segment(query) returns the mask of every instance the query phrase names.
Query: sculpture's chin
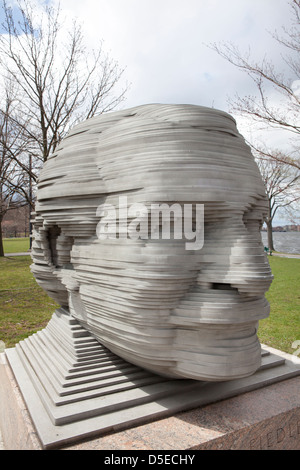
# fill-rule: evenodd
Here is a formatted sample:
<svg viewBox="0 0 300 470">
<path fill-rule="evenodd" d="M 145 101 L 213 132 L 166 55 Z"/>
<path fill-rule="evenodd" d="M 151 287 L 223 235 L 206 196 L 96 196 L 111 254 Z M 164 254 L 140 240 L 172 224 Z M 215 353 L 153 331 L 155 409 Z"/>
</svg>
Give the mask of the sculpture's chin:
<svg viewBox="0 0 300 470">
<path fill-rule="evenodd" d="M 220 381 L 236 379 L 251 375 L 261 366 L 261 347 L 257 335 L 257 322 L 251 322 L 240 325 L 201 325 L 201 328 L 183 327 L 171 328 L 163 333 L 160 329 L 147 331 L 142 329 L 129 332 L 127 328 L 123 327 L 122 335 L 114 323 L 114 330 L 107 328 L 92 329 L 94 335 L 98 341 L 114 353 L 131 363 L 165 377 L 174 378 L 186 378 L 204 381 Z M 89 325 L 85 325 L 89 331 Z"/>
</svg>

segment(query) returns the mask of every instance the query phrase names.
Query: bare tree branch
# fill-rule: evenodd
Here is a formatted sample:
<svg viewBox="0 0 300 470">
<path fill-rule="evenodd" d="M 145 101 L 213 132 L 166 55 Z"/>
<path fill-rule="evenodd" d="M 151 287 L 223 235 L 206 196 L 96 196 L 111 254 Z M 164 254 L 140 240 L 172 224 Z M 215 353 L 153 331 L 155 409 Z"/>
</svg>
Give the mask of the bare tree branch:
<svg viewBox="0 0 300 470">
<path fill-rule="evenodd" d="M 18 101 L 14 94 L 15 90 L 11 86 L 10 82 L 6 82 L 5 94 L 0 99 L 1 104 L 0 113 L 0 256 L 4 256 L 1 227 L 2 220 L 7 211 L 11 209 L 28 203 L 29 199 L 29 179 L 34 175 L 28 176 L 27 170 L 25 173 L 26 165 L 24 159 L 24 153 L 27 147 L 24 138 L 23 129 L 15 125 L 11 118 L 18 107 Z"/>
<path fill-rule="evenodd" d="M 287 163 L 266 157 L 265 154 L 260 154 L 257 151 L 256 156 L 256 160 L 262 176 L 265 186 L 265 188 L 269 203 L 269 211 L 266 221 L 268 232 L 268 240 L 270 249 L 274 250 L 272 235 L 272 223 L 275 215 L 279 209 L 286 209 L 287 207 L 291 207 L 296 203 L 300 201 L 300 170 Z"/>
<path fill-rule="evenodd" d="M 209 47 L 238 69 L 248 75 L 255 85 L 256 89 L 256 94 L 241 96 L 237 94 L 228 100 L 231 112 L 247 118 L 248 122 L 258 123 L 266 129 L 279 129 L 287 131 L 289 136 L 289 149 L 280 150 L 276 148 L 269 148 L 264 144 L 259 143 L 257 138 L 248 143 L 257 159 L 258 165 L 263 178 L 269 202 L 269 212 L 266 222 L 268 230 L 268 237 L 269 247 L 273 250 L 272 231 L 272 222 L 278 210 L 293 207 L 300 199 L 299 179 L 300 171 L 300 86 L 300 20 L 300 0 L 290 0 L 292 18 L 289 27 L 283 26 L 281 34 L 276 31 L 270 33 L 277 45 L 284 48 L 282 56 L 283 63 L 287 72 L 280 71 L 273 64 L 271 59 L 266 56 L 260 61 L 254 60 L 250 50 L 243 52 L 233 43 L 213 43 Z M 276 106 L 274 99 L 274 91 L 279 99 Z M 286 75 L 292 73 L 291 77 Z"/>
<path fill-rule="evenodd" d="M 255 85 L 257 91 L 256 95 L 241 96 L 237 95 L 229 100 L 230 110 L 238 115 L 249 117 L 252 121 L 263 124 L 267 128 L 285 129 L 292 136 L 298 140 L 296 147 L 296 155 L 285 157 L 283 163 L 288 163 L 295 167 L 299 168 L 300 164 L 299 158 L 300 118 L 300 93 L 295 84 L 300 78 L 300 0 L 291 0 L 290 4 L 292 16 L 292 23 L 288 28 L 283 26 L 281 35 L 276 31 L 270 33 L 277 44 L 287 49 L 282 55 L 282 60 L 292 74 L 292 78 L 276 68 L 270 58 L 265 57 L 260 61 L 254 60 L 249 49 L 245 52 L 240 50 L 235 44 L 229 43 L 220 44 L 214 43 L 209 46 L 223 58 L 248 75 Z M 280 104 L 276 106 L 270 91 L 277 93 L 281 99 Z M 291 148 L 295 147 L 291 143 Z"/>
<path fill-rule="evenodd" d="M 92 54 L 85 48 L 81 25 L 74 21 L 67 35 L 62 21 L 60 8 L 55 8 L 45 5 L 43 14 L 36 13 L 32 1 L 26 0 L 17 2 L 21 15 L 21 20 L 17 23 L 8 4 L 3 0 L 4 21 L 3 27 L 7 34 L 0 36 L 1 68 L 14 82 L 19 88 L 24 111 L 30 123 L 28 130 L 28 135 L 35 143 L 45 161 L 75 122 L 88 118 L 114 108 L 123 100 L 126 88 L 114 96 L 114 91 L 123 74 L 117 63 L 104 54 L 101 46 Z"/>
</svg>

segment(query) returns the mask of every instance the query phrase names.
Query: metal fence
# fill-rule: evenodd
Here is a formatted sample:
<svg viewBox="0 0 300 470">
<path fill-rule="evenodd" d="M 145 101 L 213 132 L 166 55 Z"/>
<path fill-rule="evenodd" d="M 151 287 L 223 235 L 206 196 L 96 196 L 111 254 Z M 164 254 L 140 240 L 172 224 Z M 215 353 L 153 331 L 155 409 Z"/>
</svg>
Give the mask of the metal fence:
<svg viewBox="0 0 300 470">
<path fill-rule="evenodd" d="M 30 235 L 29 229 L 28 231 L 19 231 L 10 229 L 6 230 L 5 227 L 2 231 L 2 237 L 5 238 L 18 238 L 29 237 Z"/>
</svg>

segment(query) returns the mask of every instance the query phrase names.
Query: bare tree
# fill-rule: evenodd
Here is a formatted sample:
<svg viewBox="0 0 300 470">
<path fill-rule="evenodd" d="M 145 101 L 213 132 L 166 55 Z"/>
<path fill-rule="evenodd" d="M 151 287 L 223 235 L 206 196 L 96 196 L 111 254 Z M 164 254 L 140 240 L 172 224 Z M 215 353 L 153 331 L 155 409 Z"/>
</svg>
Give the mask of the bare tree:
<svg viewBox="0 0 300 470">
<path fill-rule="evenodd" d="M 266 220 L 268 240 L 268 246 L 270 250 L 275 250 L 273 240 L 272 227 L 274 218 L 279 208 L 283 208 L 286 209 L 291 208 L 300 201 L 300 187 L 299 183 L 300 179 L 300 170 L 297 170 L 288 163 L 283 163 L 280 153 L 273 155 L 273 159 L 268 156 L 273 153 L 270 150 L 267 155 L 261 154 L 257 154 L 256 160 L 263 179 L 268 200 L 268 214 Z"/>
<path fill-rule="evenodd" d="M 23 137 L 23 128 L 15 125 L 11 118 L 14 114 L 17 100 L 13 97 L 13 90 L 7 87 L 1 101 L 0 118 L 0 256 L 4 256 L 1 225 L 3 218 L 7 211 L 25 204 L 29 203 L 29 193 L 27 190 L 26 177 L 28 173 L 24 172 L 25 164 L 22 162 L 24 150 L 26 149 L 26 142 Z"/>
<path fill-rule="evenodd" d="M 40 155 L 45 162 L 68 131 L 76 122 L 113 109 L 123 100 L 126 88 L 115 95 L 115 89 L 123 73 L 116 62 L 109 58 L 103 51 L 102 44 L 96 51 L 90 51 L 85 47 L 81 25 L 74 21 L 71 28 L 67 31 L 61 19 L 61 10 L 44 4 L 37 9 L 32 0 L 17 1 L 21 16 L 21 21 L 15 21 L 12 9 L 3 0 L 2 5 L 5 20 L 2 25 L 5 33 L 0 36 L 1 67 L 4 74 L 18 86 L 22 102 L 23 119 L 20 125 L 25 122 L 30 123 L 24 130 L 36 147 L 35 154 Z M 39 8 L 43 8 L 42 15 Z"/>
<path fill-rule="evenodd" d="M 284 164 L 288 164 L 299 170 L 300 166 L 300 147 L 299 143 L 300 129 L 299 113 L 300 109 L 300 32 L 300 0 L 291 0 L 290 4 L 292 16 L 292 24 L 287 27 L 283 26 L 281 35 L 276 31 L 271 34 L 276 44 L 284 49 L 282 60 L 286 71 L 276 69 L 271 60 L 265 57 L 261 62 L 252 58 L 250 50 L 241 52 L 237 46 L 231 43 L 213 44 L 209 46 L 222 57 L 245 73 L 253 80 L 257 91 L 256 95 L 241 96 L 237 95 L 229 100 L 230 109 L 235 114 L 250 118 L 251 120 L 264 126 L 287 131 L 291 137 L 289 141 L 289 151 L 271 152 L 267 154 L 266 149 L 257 142 L 249 142 L 253 149 Z M 276 91 L 281 99 L 281 105 L 277 107 L 269 94 Z"/>
</svg>

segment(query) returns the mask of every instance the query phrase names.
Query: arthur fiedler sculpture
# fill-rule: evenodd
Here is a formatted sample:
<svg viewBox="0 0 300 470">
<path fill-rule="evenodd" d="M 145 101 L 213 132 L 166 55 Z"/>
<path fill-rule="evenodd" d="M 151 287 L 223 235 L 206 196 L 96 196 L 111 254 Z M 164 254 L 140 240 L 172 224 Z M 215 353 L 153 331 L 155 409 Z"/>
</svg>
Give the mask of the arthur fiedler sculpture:
<svg viewBox="0 0 300 470">
<path fill-rule="evenodd" d="M 224 112 L 199 106 L 151 104 L 95 117 L 75 127 L 47 162 L 40 176 L 34 225 L 33 262 L 32 270 L 39 284 L 102 344 L 125 360 L 167 377 L 214 381 L 233 379 L 253 374 L 260 365 L 261 352 L 256 333 L 259 320 L 268 316 L 269 307 L 264 295 L 270 285 L 272 277 L 260 238 L 260 230 L 267 208 L 263 183 L 250 150 L 237 130 L 234 119 Z M 161 221 L 153 216 L 146 218 L 141 209 L 160 208 L 173 208 L 169 213 L 169 237 L 156 236 Z M 195 239 L 177 233 L 179 215 L 190 217 L 189 233 L 195 234 Z M 200 208 L 204 208 L 204 245 L 196 239 L 200 223 Z M 120 204 L 127 203 L 127 212 Z"/>
</svg>

